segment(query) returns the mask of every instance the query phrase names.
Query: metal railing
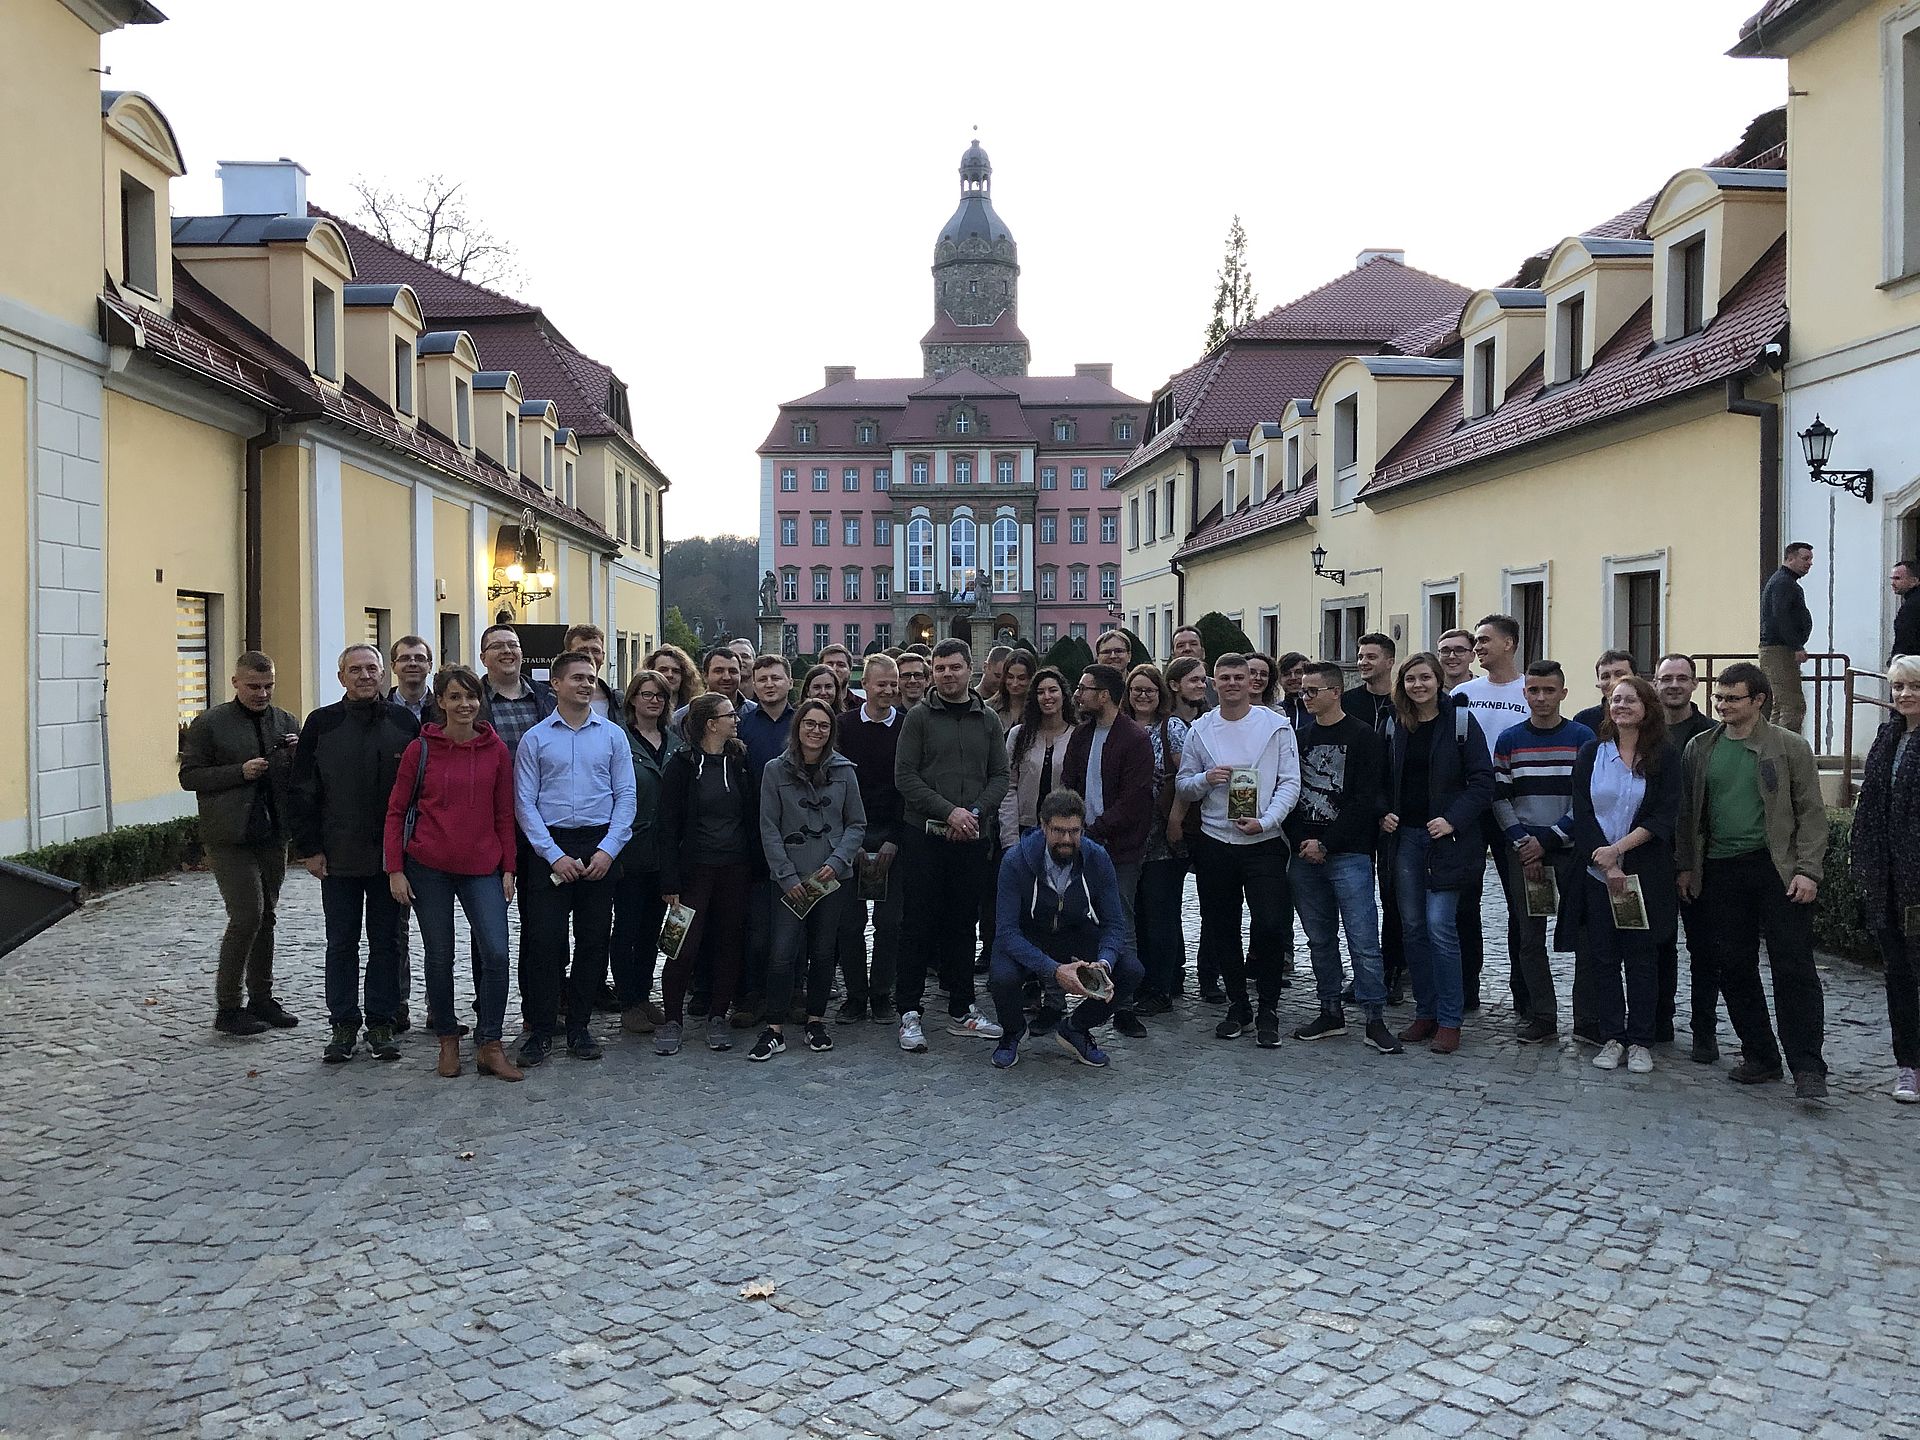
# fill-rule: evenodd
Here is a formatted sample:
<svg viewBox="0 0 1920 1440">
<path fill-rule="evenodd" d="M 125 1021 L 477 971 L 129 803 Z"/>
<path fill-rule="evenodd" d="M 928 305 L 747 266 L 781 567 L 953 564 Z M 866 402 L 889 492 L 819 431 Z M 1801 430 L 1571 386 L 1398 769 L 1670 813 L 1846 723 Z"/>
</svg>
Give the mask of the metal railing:
<svg viewBox="0 0 1920 1440">
<path fill-rule="evenodd" d="M 1845 673 L 1845 740 L 1841 797 L 1842 806 L 1850 809 L 1853 803 L 1855 787 L 1854 778 L 1855 754 L 1853 738 L 1855 709 L 1857 705 L 1871 706 L 1891 712 L 1893 707 L 1889 697 L 1862 693 L 1857 682 L 1862 681 L 1875 682 L 1884 687 L 1888 678 L 1885 673 L 1848 668 Z"/>
<path fill-rule="evenodd" d="M 1812 724 L 1808 738 L 1817 756 L 1839 753 L 1833 748 L 1837 740 L 1851 753 L 1851 710 L 1849 704 L 1844 721 L 1836 712 L 1833 702 L 1847 692 L 1848 677 L 1860 672 L 1852 671 L 1850 657 L 1842 652 L 1809 652 L 1801 672 L 1803 685 L 1811 688 L 1807 698 L 1807 712 Z M 1757 652 L 1723 654 L 1699 653 L 1690 655 L 1698 673 L 1698 684 L 1707 687 L 1709 702 L 1714 678 L 1728 664 L 1741 661 L 1757 663 Z M 1701 708 L 1712 716 L 1711 703 L 1702 703 Z"/>
</svg>

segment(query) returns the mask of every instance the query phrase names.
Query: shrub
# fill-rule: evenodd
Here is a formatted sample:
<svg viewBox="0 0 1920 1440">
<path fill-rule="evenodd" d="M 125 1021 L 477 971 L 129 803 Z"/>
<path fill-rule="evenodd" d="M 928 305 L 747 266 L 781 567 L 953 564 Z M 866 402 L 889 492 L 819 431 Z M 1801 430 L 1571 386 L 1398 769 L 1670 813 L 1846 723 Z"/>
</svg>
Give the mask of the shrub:
<svg viewBox="0 0 1920 1440">
<path fill-rule="evenodd" d="M 78 883 L 91 894 L 167 874 L 199 861 L 203 853 L 198 836 L 197 818 L 185 817 L 165 822 L 121 827 L 110 833 L 50 845 L 12 857 L 16 863 Z"/>
<path fill-rule="evenodd" d="M 1066 681 L 1069 692 L 1076 685 L 1083 670 L 1095 660 L 1092 649 L 1084 639 L 1069 635 L 1060 639 L 1052 646 L 1043 659 L 1043 665 L 1058 668 Z"/>
<path fill-rule="evenodd" d="M 1221 613 L 1209 611 L 1194 623 L 1201 639 L 1206 660 L 1210 669 L 1221 655 L 1229 653 L 1252 654 L 1257 648 L 1251 639 L 1233 622 Z"/>
<path fill-rule="evenodd" d="M 1865 925 L 1862 900 L 1851 876 L 1850 859 L 1852 811 L 1835 809 L 1829 811 L 1830 833 L 1814 921 L 1814 940 L 1818 949 L 1864 963 L 1876 963 L 1881 959 L 1878 947 Z"/>
</svg>

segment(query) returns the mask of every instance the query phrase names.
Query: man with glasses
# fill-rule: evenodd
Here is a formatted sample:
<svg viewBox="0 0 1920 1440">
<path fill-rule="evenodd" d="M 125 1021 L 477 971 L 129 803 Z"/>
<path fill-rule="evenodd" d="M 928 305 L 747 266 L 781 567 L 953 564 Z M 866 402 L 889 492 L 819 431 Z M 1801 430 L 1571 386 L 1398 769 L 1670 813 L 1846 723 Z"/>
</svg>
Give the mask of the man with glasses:
<svg viewBox="0 0 1920 1440">
<path fill-rule="evenodd" d="M 513 753 L 523 735 L 555 710 L 555 700 L 550 688 L 523 675 L 522 647 L 516 631 L 508 624 L 496 624 L 483 631 L 480 644 L 484 673 L 482 681 L 487 720 Z"/>
<path fill-rule="evenodd" d="M 387 696 L 391 701 L 408 709 L 418 723 L 441 723 L 442 717 L 432 694 L 431 679 L 433 664 L 433 649 L 423 637 L 410 635 L 393 642 L 388 655 L 396 683 Z"/>
<path fill-rule="evenodd" d="M 909 649 L 898 658 L 899 696 L 899 705 L 902 710 L 910 710 L 924 699 L 929 685 L 930 673 L 928 659 Z"/>
<path fill-rule="evenodd" d="M 1440 635 L 1436 648 L 1436 653 L 1441 663 L 1441 677 L 1442 689 L 1451 693 L 1472 679 L 1473 639 L 1470 633 L 1463 629 L 1451 629 Z"/>
<path fill-rule="evenodd" d="M 1123 676 L 1131 667 L 1132 643 L 1125 631 L 1118 629 L 1104 631 L 1099 637 L 1095 647 L 1095 657 L 1099 663 L 1117 669 Z"/>
<path fill-rule="evenodd" d="M 1714 703 L 1721 723 L 1689 742 L 1684 757 L 1685 803 L 1676 838 L 1677 881 L 1682 899 L 1697 897 L 1718 964 L 1720 987 L 1744 1056 L 1728 1077 L 1739 1084 L 1757 1084 L 1781 1078 L 1783 1048 L 1798 1098 L 1812 1100 L 1827 1096 L 1826 1066 L 1822 1053 L 1824 998 L 1813 955 L 1812 926 L 1829 831 L 1811 746 L 1797 733 L 1764 718 L 1772 687 L 1760 666 L 1741 661 L 1725 668 L 1716 681 Z M 1780 1037 L 1770 1021 L 1758 970 L 1759 943 L 1765 936 Z"/>
</svg>

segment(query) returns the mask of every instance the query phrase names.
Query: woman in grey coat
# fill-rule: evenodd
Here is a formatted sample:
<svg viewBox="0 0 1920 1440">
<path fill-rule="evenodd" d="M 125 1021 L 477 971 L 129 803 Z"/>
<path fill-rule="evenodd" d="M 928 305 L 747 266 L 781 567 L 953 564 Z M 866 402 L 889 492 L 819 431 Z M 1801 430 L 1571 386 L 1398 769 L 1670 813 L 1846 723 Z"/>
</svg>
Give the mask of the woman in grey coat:
<svg viewBox="0 0 1920 1440">
<path fill-rule="evenodd" d="M 760 839 L 777 895 L 765 992 L 773 1019 L 749 1053 L 749 1060 L 766 1061 L 786 1049 L 781 1022 L 803 946 L 807 953 L 806 1039 L 809 1050 L 822 1053 L 833 1046 L 824 1021 L 836 959 L 839 917 L 849 891 L 840 887 L 822 896 L 820 887 L 834 882 L 843 888 L 850 880 L 867 823 L 854 764 L 835 750 L 837 715 L 832 704 L 810 697 L 797 706 L 786 750 L 763 770 L 759 816 Z"/>
</svg>

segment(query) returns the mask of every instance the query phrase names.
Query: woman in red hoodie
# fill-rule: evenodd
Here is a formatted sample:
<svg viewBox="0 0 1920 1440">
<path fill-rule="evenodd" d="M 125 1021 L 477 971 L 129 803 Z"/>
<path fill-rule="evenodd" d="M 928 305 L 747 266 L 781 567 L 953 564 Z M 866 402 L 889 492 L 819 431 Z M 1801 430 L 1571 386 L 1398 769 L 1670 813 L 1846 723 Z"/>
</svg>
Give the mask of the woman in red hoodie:
<svg viewBox="0 0 1920 1440">
<path fill-rule="evenodd" d="M 439 1039 L 438 1075 L 451 1078 L 462 1071 L 453 993 L 454 903 L 457 898 L 469 922 L 476 968 L 476 1069 L 507 1081 L 525 1078 L 504 1053 L 501 1041 L 507 994 L 508 950 L 507 905 L 514 893 L 516 853 L 511 753 L 490 725 L 479 720 L 483 700 L 481 682 L 472 670 L 455 664 L 439 671 L 432 688 L 445 721 L 422 726 L 420 737 L 403 752 L 388 807 L 385 831 L 385 867 L 395 901 L 415 908 L 423 940 L 430 1026 Z"/>
</svg>

